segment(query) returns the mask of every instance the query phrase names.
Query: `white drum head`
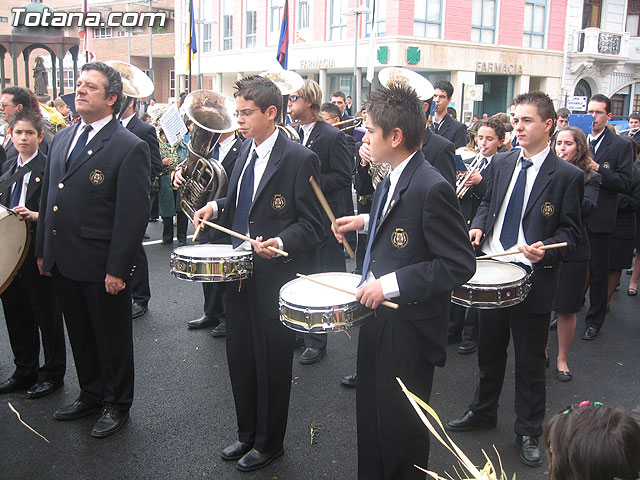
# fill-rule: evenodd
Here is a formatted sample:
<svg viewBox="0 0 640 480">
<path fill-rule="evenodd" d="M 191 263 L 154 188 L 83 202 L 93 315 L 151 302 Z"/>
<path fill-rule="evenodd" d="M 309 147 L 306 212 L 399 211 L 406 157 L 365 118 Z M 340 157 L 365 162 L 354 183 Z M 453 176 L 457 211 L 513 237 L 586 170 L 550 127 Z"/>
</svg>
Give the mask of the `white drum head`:
<svg viewBox="0 0 640 480">
<path fill-rule="evenodd" d="M 526 276 L 526 271 L 522 268 L 514 264 L 492 260 L 477 260 L 476 272 L 473 276 L 467 283 L 469 285 L 482 285 L 493 284 L 495 285 L 506 284 L 519 281 Z"/>
<path fill-rule="evenodd" d="M 281 288 L 280 295 L 281 300 L 290 304 L 300 305 L 310 308 L 320 308 L 351 303 L 356 301 L 355 295 L 348 294 L 313 282 L 303 278 L 298 278 L 288 283 Z M 341 272 L 329 272 L 324 273 L 309 275 L 313 278 L 328 284 L 356 292 L 361 276 L 353 274 Z"/>
<path fill-rule="evenodd" d="M 0 238 L 2 238 L 3 249 L 0 255 L 0 294 L 10 284 L 14 274 L 21 265 L 24 260 L 28 243 L 28 223 L 19 219 L 3 207 L 0 211 Z"/>
<path fill-rule="evenodd" d="M 176 248 L 173 252 L 175 255 L 181 258 L 227 258 L 245 256 L 251 255 L 251 252 L 244 250 L 234 250 L 232 245 L 224 244 L 204 244 L 200 245 L 189 245 Z"/>
</svg>

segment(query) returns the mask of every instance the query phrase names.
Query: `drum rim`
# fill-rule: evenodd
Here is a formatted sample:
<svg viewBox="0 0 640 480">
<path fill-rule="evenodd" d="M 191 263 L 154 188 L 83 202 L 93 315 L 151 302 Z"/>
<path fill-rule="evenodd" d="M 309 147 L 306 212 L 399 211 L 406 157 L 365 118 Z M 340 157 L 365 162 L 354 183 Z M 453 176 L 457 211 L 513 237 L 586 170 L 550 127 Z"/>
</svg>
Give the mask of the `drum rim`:
<svg viewBox="0 0 640 480">
<path fill-rule="evenodd" d="M 0 294 L 2 294 L 9 286 L 26 259 L 29 249 L 31 240 L 31 236 L 30 221 L 26 219 L 18 221 L 23 222 L 26 231 L 25 240 L 22 252 L 20 257 L 16 265 L 13 270 L 9 275 L 7 279 L 0 286 Z M 16 213 L 9 209 L 3 206 L 7 213 L 11 215 L 18 215 Z"/>
<path fill-rule="evenodd" d="M 296 278 L 289 281 L 282 286 L 279 291 L 279 304 L 281 309 L 283 305 L 289 307 L 296 307 L 300 310 L 312 312 L 317 311 L 324 311 L 329 308 L 338 309 L 343 309 L 356 303 L 367 309 L 364 305 L 360 304 L 355 297 L 352 301 L 346 303 L 342 303 L 331 305 L 317 306 L 311 307 L 291 302 L 284 299 L 282 297 L 283 290 L 293 284 L 301 281 L 305 281 L 312 283 L 304 278 Z M 355 277 L 359 277 L 358 275 L 346 272 L 322 272 L 320 273 L 310 274 L 309 277 L 314 278 L 321 278 L 331 275 Z M 346 293 L 340 292 L 346 295 Z"/>
<path fill-rule="evenodd" d="M 231 245 L 225 244 L 203 244 L 201 245 L 188 245 L 175 248 L 171 253 L 171 260 L 175 259 L 182 260 L 189 259 L 214 261 L 223 259 L 226 260 L 230 259 L 235 260 L 248 260 L 252 261 L 252 251 L 242 252 L 238 251 L 234 252 L 232 247 L 234 255 L 226 256 L 198 256 L 182 254 L 178 250 L 193 249 L 198 249 L 203 247 L 220 246 L 227 246 L 231 247 Z"/>
<path fill-rule="evenodd" d="M 524 268 L 511 262 L 503 262 L 491 259 L 481 259 L 475 261 L 477 262 L 498 264 L 516 268 L 521 271 L 523 275 L 520 279 L 502 283 L 465 283 L 462 285 L 453 289 L 453 291 L 463 288 L 478 290 L 492 290 L 498 287 L 501 288 L 517 287 L 523 285 L 532 274 Z M 467 282 L 471 280 L 470 278 Z"/>
</svg>

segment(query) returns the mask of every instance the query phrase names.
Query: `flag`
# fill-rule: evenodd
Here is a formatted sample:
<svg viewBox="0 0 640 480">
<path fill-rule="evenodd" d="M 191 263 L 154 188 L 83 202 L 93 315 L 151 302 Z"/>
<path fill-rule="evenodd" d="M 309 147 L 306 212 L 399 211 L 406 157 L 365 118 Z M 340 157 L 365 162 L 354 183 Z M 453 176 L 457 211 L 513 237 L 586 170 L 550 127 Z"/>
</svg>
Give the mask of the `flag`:
<svg viewBox="0 0 640 480">
<path fill-rule="evenodd" d="M 366 78 L 369 83 L 373 82 L 374 75 L 375 61 L 376 56 L 375 45 L 375 29 L 377 25 L 376 22 L 376 1 L 372 0 L 371 13 L 370 17 L 371 23 L 370 35 L 369 42 L 369 62 L 368 62 Z"/>
<path fill-rule="evenodd" d="M 189 0 L 189 17 L 188 32 L 187 53 L 187 70 L 190 70 L 192 57 L 194 53 L 197 53 L 197 43 L 196 36 L 194 15 L 193 0 Z"/>
<path fill-rule="evenodd" d="M 289 32 L 288 9 L 288 0 L 285 0 L 280 34 L 278 47 L 277 54 L 277 61 L 279 62 L 283 69 L 287 69 L 288 54 Z"/>
<path fill-rule="evenodd" d="M 82 45 L 83 55 L 80 57 L 84 57 L 85 63 L 93 62 L 96 58 L 95 51 L 93 44 L 93 36 L 92 29 L 86 26 L 78 32 L 79 37 L 82 41 Z M 87 0 L 83 0 L 83 12 L 86 18 L 88 10 Z"/>
</svg>

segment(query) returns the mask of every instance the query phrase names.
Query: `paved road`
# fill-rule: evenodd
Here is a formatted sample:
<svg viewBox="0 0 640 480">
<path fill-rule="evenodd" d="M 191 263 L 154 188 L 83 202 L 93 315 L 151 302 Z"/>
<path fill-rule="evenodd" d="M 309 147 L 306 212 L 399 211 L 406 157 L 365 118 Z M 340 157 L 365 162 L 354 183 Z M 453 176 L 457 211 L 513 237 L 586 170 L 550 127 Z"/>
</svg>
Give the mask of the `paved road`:
<svg viewBox="0 0 640 480">
<path fill-rule="evenodd" d="M 224 339 L 212 339 L 207 331 L 187 331 L 185 322 L 202 314 L 201 286 L 172 278 L 167 271 L 171 246 L 148 245 L 153 298 L 147 315 L 134 321 L 136 368 L 136 395 L 129 424 L 111 438 L 98 440 L 89 436 L 95 417 L 71 422 L 56 422 L 51 416 L 56 407 L 72 402 L 79 393 L 71 352 L 65 387 L 52 395 L 38 400 L 27 400 L 22 392 L 0 396 L 0 479 L 181 479 L 204 478 L 229 479 L 356 479 L 355 391 L 340 387 L 339 378 L 354 371 L 358 332 L 331 334 L 327 357 L 317 365 L 303 366 L 294 360 L 294 377 L 285 456 L 261 471 L 243 475 L 232 464 L 220 460 L 218 451 L 235 439 L 235 417 L 226 364 Z M 590 343 L 577 338 L 569 361 L 575 379 L 566 385 L 556 382 L 553 367 L 548 370 L 547 418 L 568 405 L 589 398 L 632 411 L 640 419 L 639 365 L 636 342 L 640 341 L 640 298 L 625 295 L 629 277 L 623 274 L 623 287 L 616 294 L 601 337 Z M 547 468 L 529 468 L 517 462 L 513 426 L 513 360 L 510 356 L 497 429 L 486 432 L 453 435 L 461 448 L 475 461 L 484 464 L 481 449 L 491 452 L 494 444 L 501 455 L 506 473 L 517 473 L 517 480 L 547 479 Z M 437 369 L 431 404 L 444 420 L 464 412 L 477 383 L 476 355 L 460 356 L 451 345 L 446 368 Z M 433 440 L 429 469 L 453 472 L 454 458 Z M 12 357 L 4 326 L 0 326 L 0 379 L 5 380 L 13 371 Z M 6 402 L 11 402 L 26 422 L 49 439 L 48 444 L 19 424 Z M 148 227 L 153 240 L 160 238 L 161 225 L 157 223 Z M 550 333 L 550 352 L 553 359 L 557 350 L 555 332 Z M 318 425 L 315 443 L 311 444 L 310 425 Z"/>
</svg>

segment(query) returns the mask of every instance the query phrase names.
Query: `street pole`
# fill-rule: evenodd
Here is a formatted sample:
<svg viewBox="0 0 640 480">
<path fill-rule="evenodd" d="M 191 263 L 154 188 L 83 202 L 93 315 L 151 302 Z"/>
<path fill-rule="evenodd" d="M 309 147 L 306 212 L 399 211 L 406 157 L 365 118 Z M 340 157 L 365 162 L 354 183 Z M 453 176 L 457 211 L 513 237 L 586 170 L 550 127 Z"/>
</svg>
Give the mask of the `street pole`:
<svg viewBox="0 0 640 480">
<path fill-rule="evenodd" d="M 153 69 L 153 61 L 152 38 L 152 26 L 150 23 L 149 28 L 149 76 L 152 81 L 154 80 Z M 152 2 L 155 0 L 149 0 L 149 12 L 152 12 Z"/>
<path fill-rule="evenodd" d="M 366 14 L 370 13 L 370 9 L 365 5 L 361 5 L 356 8 L 351 10 L 346 14 L 355 16 L 354 63 L 354 69 L 353 73 L 354 77 L 353 100 L 352 98 L 354 108 L 353 111 L 358 111 L 360 106 L 361 86 L 360 78 L 358 74 L 358 50 L 359 28 L 359 18 L 361 14 Z M 373 35 L 373 30 L 371 34 Z"/>
</svg>

